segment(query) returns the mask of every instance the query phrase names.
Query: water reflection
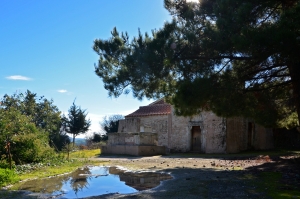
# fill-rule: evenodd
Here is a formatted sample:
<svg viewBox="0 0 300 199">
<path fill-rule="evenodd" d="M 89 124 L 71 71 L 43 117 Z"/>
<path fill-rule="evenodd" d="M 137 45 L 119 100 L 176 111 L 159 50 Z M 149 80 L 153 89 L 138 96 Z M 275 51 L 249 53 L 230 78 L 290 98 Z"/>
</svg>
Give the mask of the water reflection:
<svg viewBox="0 0 300 199">
<path fill-rule="evenodd" d="M 66 198 L 72 198 L 85 197 L 105 194 L 118 192 L 123 194 L 128 193 L 132 193 L 143 190 L 152 188 L 158 186 L 161 181 L 173 178 L 167 174 L 147 172 L 139 173 L 125 172 L 115 167 L 84 167 L 68 175 L 59 176 L 51 178 L 44 179 L 40 179 L 24 182 L 17 185 L 19 190 L 26 190 L 34 192 L 39 192 L 52 195 L 59 196 Z"/>
<path fill-rule="evenodd" d="M 161 181 L 173 178 L 169 175 L 164 173 L 161 173 L 145 172 L 139 173 L 125 172 L 115 167 L 110 167 L 109 169 L 109 173 L 119 175 L 121 181 L 124 181 L 126 185 L 127 185 L 134 188 L 139 191 L 143 190 L 150 189 L 159 185 Z"/>
<path fill-rule="evenodd" d="M 84 189 L 84 188 L 88 188 L 88 179 L 91 179 L 91 176 L 89 176 L 91 173 L 89 168 L 88 167 L 84 167 L 84 168 L 76 170 L 76 171 L 71 174 L 70 179 L 70 185 L 75 194 L 77 195 L 78 191 L 80 191 Z"/>
</svg>

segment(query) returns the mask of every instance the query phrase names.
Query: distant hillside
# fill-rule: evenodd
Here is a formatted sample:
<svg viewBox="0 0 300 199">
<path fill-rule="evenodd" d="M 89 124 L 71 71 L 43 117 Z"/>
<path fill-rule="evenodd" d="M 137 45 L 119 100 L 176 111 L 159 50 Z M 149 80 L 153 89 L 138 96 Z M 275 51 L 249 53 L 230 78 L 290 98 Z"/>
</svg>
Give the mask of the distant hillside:
<svg viewBox="0 0 300 199">
<path fill-rule="evenodd" d="M 86 139 L 84 138 L 75 138 L 75 144 L 78 145 L 86 145 Z"/>
<path fill-rule="evenodd" d="M 75 144 L 78 145 L 86 145 L 86 139 L 84 138 L 75 138 Z M 70 141 L 72 142 L 73 138 L 70 137 Z"/>
</svg>

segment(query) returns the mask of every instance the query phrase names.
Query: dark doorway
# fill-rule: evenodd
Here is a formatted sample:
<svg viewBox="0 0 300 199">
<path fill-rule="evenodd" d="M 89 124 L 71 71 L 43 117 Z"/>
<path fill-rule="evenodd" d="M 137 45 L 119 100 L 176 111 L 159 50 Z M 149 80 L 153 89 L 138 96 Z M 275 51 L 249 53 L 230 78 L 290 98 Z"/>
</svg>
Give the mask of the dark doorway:
<svg viewBox="0 0 300 199">
<path fill-rule="evenodd" d="M 250 122 L 248 122 L 248 138 L 247 147 L 248 149 L 252 149 L 253 145 L 253 137 L 254 123 Z"/>
<path fill-rule="evenodd" d="M 194 151 L 201 151 L 201 131 L 200 126 L 193 126 L 192 129 L 192 141 L 191 145 L 192 143 L 191 150 Z"/>
</svg>

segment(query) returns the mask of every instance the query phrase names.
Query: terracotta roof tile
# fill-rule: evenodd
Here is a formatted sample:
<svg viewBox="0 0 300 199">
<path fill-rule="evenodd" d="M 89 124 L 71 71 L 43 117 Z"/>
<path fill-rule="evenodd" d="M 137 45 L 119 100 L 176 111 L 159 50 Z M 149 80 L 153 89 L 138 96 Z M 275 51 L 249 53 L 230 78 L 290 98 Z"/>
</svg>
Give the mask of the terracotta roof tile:
<svg viewBox="0 0 300 199">
<path fill-rule="evenodd" d="M 159 104 L 151 104 L 147 106 L 143 106 L 139 107 L 139 109 L 132 113 L 124 117 L 138 117 L 154 115 L 166 115 L 171 113 L 171 105 L 166 103 L 160 104 L 162 103 L 157 103 Z"/>
</svg>

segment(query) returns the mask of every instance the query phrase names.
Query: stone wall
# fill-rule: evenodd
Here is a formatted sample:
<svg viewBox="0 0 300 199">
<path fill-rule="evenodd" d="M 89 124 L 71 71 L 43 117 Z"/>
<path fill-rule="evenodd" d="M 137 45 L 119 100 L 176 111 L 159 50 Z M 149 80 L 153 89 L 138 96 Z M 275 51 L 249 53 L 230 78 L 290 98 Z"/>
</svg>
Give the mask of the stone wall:
<svg viewBox="0 0 300 199">
<path fill-rule="evenodd" d="M 168 134 L 169 130 L 168 125 L 168 115 L 155 115 L 153 116 L 141 117 L 140 120 L 140 126 L 143 127 L 144 127 L 144 132 L 146 132 L 157 133 L 158 139 L 158 146 L 164 146 L 168 147 Z"/>
<path fill-rule="evenodd" d="M 158 137 L 157 133 L 109 133 L 108 136 L 108 140 L 107 145 L 134 145 L 153 146 L 157 146 L 158 144 Z"/>
<path fill-rule="evenodd" d="M 217 116 L 211 112 L 203 112 L 198 115 L 191 117 L 185 117 L 177 116 L 173 114 L 172 117 L 172 130 L 170 142 L 169 146 L 173 151 L 178 152 L 183 152 L 190 151 L 192 142 L 191 140 L 192 134 L 191 130 L 193 126 L 200 126 L 201 132 L 201 152 L 206 153 L 224 153 L 226 150 L 226 124 L 225 119 Z"/>
<path fill-rule="evenodd" d="M 138 156 L 145 156 L 162 155 L 166 154 L 166 150 L 164 146 L 142 146 L 124 145 L 108 145 L 104 146 L 101 146 L 101 154 L 122 154 Z"/>
<path fill-rule="evenodd" d="M 170 115 L 155 115 L 153 116 L 148 116 L 137 118 L 127 118 L 124 120 L 120 120 L 119 122 L 119 126 L 118 133 L 131 132 L 138 133 L 136 132 L 147 133 L 156 133 L 158 137 L 158 141 L 157 145 L 162 146 L 168 146 L 169 139 L 169 135 L 168 133 L 170 129 L 168 123 Z"/>
<path fill-rule="evenodd" d="M 247 149 L 247 120 L 246 120 L 242 118 L 235 117 L 233 118 L 228 118 L 226 119 L 227 127 L 227 131 L 226 140 L 227 144 L 226 151 L 228 153 L 237 153 L 239 152 Z"/>
<path fill-rule="evenodd" d="M 127 118 L 123 120 L 119 120 L 118 133 L 119 133 L 126 132 L 124 133 L 131 132 L 136 133 L 140 132 L 140 119 L 138 118 L 128 118 L 127 120 Z"/>
<path fill-rule="evenodd" d="M 225 153 L 226 151 L 226 119 L 221 117 L 216 116 L 213 112 L 205 112 L 201 113 L 203 120 L 203 128 L 205 131 L 206 143 L 204 152 L 207 153 Z"/>
<path fill-rule="evenodd" d="M 156 133 L 143 132 L 139 133 L 128 133 L 122 132 L 120 133 L 109 133 L 108 136 L 108 141 L 106 146 L 102 146 L 101 149 L 101 153 L 104 154 L 124 154 L 140 156 L 157 155 L 161 155 L 166 154 L 166 147 L 164 146 L 157 146 L 158 144 L 158 134 Z"/>
<path fill-rule="evenodd" d="M 191 130 L 189 129 L 188 122 L 191 119 L 188 117 L 174 116 L 176 115 L 172 114 L 171 119 L 171 131 L 169 145 L 168 147 L 170 148 L 171 152 L 183 152 L 190 151 L 191 147 Z M 173 109 L 172 107 L 172 112 L 174 112 Z"/>
<path fill-rule="evenodd" d="M 224 118 L 216 116 L 213 112 L 208 111 L 192 117 L 184 117 L 173 115 L 174 111 L 172 107 L 172 114 L 166 115 L 162 115 L 146 116 L 138 118 L 127 118 L 124 120 L 120 120 L 118 132 L 120 134 L 124 133 L 127 135 L 121 136 L 113 136 L 109 137 L 108 145 L 133 145 L 164 146 L 172 152 L 184 152 L 191 151 L 192 141 L 192 126 L 199 126 L 201 131 L 200 143 L 201 145 L 201 152 L 206 153 L 237 153 L 249 149 L 254 149 L 261 150 L 273 148 L 273 134 L 272 130 L 264 128 L 251 122 L 250 120 L 242 118 Z M 153 136 L 150 134 L 156 134 Z"/>
<path fill-rule="evenodd" d="M 262 127 L 262 126 L 256 124 L 255 127 L 255 132 L 254 137 L 253 148 L 256 150 L 262 150 L 273 149 L 274 147 L 274 140 L 273 133 L 272 129 Z"/>
<path fill-rule="evenodd" d="M 274 146 L 273 139 L 273 133 L 272 129 L 269 129 L 253 123 L 251 120 L 242 118 L 227 118 L 227 139 L 226 137 L 227 143 L 227 153 L 236 153 L 247 150 L 253 149 L 257 150 L 261 150 L 272 149 Z"/>
</svg>

